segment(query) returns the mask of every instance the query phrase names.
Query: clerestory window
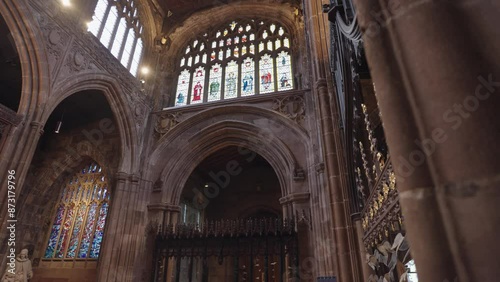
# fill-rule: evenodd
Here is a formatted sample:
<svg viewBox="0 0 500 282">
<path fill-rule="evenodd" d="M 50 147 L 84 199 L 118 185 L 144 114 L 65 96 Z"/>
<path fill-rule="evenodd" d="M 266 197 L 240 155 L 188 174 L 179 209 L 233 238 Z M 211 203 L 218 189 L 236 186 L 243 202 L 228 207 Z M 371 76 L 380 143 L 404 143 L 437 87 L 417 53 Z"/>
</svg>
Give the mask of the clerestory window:
<svg viewBox="0 0 500 282">
<path fill-rule="evenodd" d="M 104 229 L 108 212 L 110 197 L 110 193 L 106 177 L 101 167 L 95 163 L 91 163 L 85 166 L 68 181 L 64 187 L 56 207 L 56 212 L 54 216 L 49 236 L 46 250 L 44 255 L 44 259 L 61 259 L 65 260 L 84 259 L 97 259 L 99 255 L 101 245 L 104 233 Z"/>
<path fill-rule="evenodd" d="M 123 66 L 129 70 L 132 75 L 137 76 L 138 69 L 143 51 L 143 42 L 142 38 L 143 28 L 139 20 L 138 11 L 134 1 L 130 0 L 98 0 L 92 20 L 88 26 L 88 31 L 95 35 L 106 48 L 110 50 L 111 54 L 120 61 Z"/>
<path fill-rule="evenodd" d="M 190 42 L 185 48 L 179 62 L 179 70 L 175 99 L 175 106 L 180 106 L 261 94 L 290 90 L 294 88 L 294 84 L 292 68 L 291 43 L 290 33 L 281 25 L 273 21 L 255 20 L 248 20 L 232 21 L 218 29 L 204 33 Z"/>
</svg>

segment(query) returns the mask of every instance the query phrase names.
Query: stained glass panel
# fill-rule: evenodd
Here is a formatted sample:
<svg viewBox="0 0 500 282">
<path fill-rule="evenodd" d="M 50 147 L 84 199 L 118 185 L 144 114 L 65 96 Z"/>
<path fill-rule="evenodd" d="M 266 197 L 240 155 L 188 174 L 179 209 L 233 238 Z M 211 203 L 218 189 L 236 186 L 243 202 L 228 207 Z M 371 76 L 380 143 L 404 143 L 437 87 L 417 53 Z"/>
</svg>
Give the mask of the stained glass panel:
<svg viewBox="0 0 500 282">
<path fill-rule="evenodd" d="M 260 87 L 260 93 L 266 93 L 273 92 L 275 91 L 274 86 L 274 63 L 272 57 L 268 54 L 266 54 L 261 57 L 259 64 Z"/>
<path fill-rule="evenodd" d="M 191 100 L 191 104 L 200 103 L 203 101 L 203 94 L 205 86 L 205 71 L 203 67 L 198 67 L 193 74 L 192 85 L 191 94 L 192 92 Z"/>
<path fill-rule="evenodd" d="M 97 204 L 93 203 L 90 208 L 87 217 L 87 221 L 82 238 L 80 249 L 78 256 L 80 258 L 87 258 L 93 229 L 95 224 L 96 216 Z"/>
<path fill-rule="evenodd" d="M 241 92 L 241 96 L 246 96 L 255 94 L 254 85 L 254 81 L 255 67 L 253 59 L 249 58 L 246 58 L 243 63 L 241 69 L 242 76 L 241 87 L 242 87 Z"/>
<path fill-rule="evenodd" d="M 86 205 L 82 205 L 79 209 L 78 212 L 73 228 L 73 230 L 69 244 L 68 250 L 66 256 L 68 258 L 74 258 L 75 256 L 79 241 L 79 237 L 84 218 L 85 218 L 86 209 Z"/>
<path fill-rule="evenodd" d="M 90 258 L 98 258 L 99 253 L 102 240 L 104 232 L 105 219 L 106 219 L 108 208 L 108 204 L 104 203 L 100 209 L 99 214 L 99 216 L 95 230 L 94 239 L 93 237 L 90 253 Z"/>
<path fill-rule="evenodd" d="M 188 70 L 183 70 L 179 76 L 176 94 L 176 100 L 175 105 L 178 106 L 186 105 L 187 103 L 188 92 L 189 86 L 190 74 Z"/>
<path fill-rule="evenodd" d="M 74 215 L 75 212 L 73 207 L 71 207 L 67 212 L 59 239 L 58 244 L 56 251 L 55 257 L 58 258 L 62 258 L 64 253 L 64 251 L 67 245 L 69 234 L 68 234 L 72 224 Z"/>
<path fill-rule="evenodd" d="M 224 98 L 226 99 L 233 98 L 237 97 L 237 84 L 239 79 L 238 78 L 238 65 L 235 61 L 231 61 L 227 64 L 225 72 L 225 87 Z"/>
<path fill-rule="evenodd" d="M 290 55 L 286 52 L 282 51 L 284 52 L 279 53 L 277 60 L 278 82 L 278 91 L 288 90 L 293 89 L 293 86 L 291 60 Z"/>
<path fill-rule="evenodd" d="M 180 101 L 176 98 L 175 106 L 199 103 L 206 101 L 213 101 L 273 92 L 293 89 L 293 75 L 292 70 L 289 33 L 283 27 L 278 24 L 255 19 L 240 23 L 232 21 L 227 23 L 224 28 L 215 32 L 207 32 L 202 42 L 195 38 L 184 48 L 190 48 L 188 56 L 180 58 L 183 69 L 179 75 L 178 87 L 184 85 L 185 92 Z M 255 25 L 259 26 L 258 30 L 254 30 Z M 277 55 L 276 50 L 283 51 Z M 177 98 L 180 94 L 176 92 Z"/>
<path fill-rule="evenodd" d="M 88 258 L 89 254 L 89 250 L 93 251 L 91 258 L 97 258 L 103 234 L 102 232 L 104 227 L 108 208 L 109 194 L 102 169 L 97 164 L 93 163 L 83 167 L 76 176 L 70 179 L 62 190 L 59 204 L 49 236 L 46 250 L 44 255 L 44 259 L 49 259 L 54 258 L 63 259 Z M 96 207 L 103 206 L 100 210 Z M 98 238 L 94 241 L 91 237 Z"/>
<path fill-rule="evenodd" d="M 54 253 L 57 243 L 59 234 L 61 227 L 61 225 L 65 210 L 63 205 L 60 205 L 56 213 L 56 215 L 53 226 L 51 231 L 47 248 L 45 254 L 44 258 L 49 258 L 53 257 Z"/>
<path fill-rule="evenodd" d="M 210 72 L 209 81 L 209 90 L 208 101 L 211 101 L 220 100 L 221 96 L 222 71 L 220 64 L 216 64 L 211 68 Z"/>
</svg>

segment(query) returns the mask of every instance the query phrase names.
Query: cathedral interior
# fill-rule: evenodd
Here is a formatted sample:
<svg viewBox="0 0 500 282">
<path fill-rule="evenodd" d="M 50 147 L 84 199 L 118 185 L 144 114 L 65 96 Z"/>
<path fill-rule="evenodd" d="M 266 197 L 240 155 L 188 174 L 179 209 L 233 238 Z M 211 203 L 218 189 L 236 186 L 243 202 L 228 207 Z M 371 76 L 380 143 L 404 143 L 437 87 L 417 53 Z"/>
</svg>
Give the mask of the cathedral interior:
<svg viewBox="0 0 500 282">
<path fill-rule="evenodd" d="M 500 107 L 500 2 L 489 0 L 190 0 L 1 0 L 0 5 L 0 258 L 1 281 L 62 282 L 217 282 L 233 281 L 412 282 L 499 282 L 500 224 L 500 119 L 496 116 Z"/>
</svg>

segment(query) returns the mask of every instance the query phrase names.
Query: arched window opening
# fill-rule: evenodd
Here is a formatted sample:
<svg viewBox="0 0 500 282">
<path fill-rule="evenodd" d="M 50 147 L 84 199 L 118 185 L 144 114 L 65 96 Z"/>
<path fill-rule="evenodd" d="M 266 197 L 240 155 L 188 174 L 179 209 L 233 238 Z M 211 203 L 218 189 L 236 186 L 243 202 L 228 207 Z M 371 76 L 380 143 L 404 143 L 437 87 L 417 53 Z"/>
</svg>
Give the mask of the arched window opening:
<svg viewBox="0 0 500 282">
<path fill-rule="evenodd" d="M 139 20 L 137 7 L 132 0 L 123 0 L 119 1 L 105 0 L 98 0 L 92 20 L 88 26 L 88 31 L 95 35 L 105 47 L 109 49 L 112 55 L 120 61 L 122 65 L 126 68 L 135 76 L 137 76 L 138 68 L 143 52 L 143 44 L 142 35 L 143 29 Z"/>
<path fill-rule="evenodd" d="M 44 256 L 44 259 L 61 259 L 65 260 L 84 259 L 97 259 L 99 255 L 101 245 L 104 233 L 104 228 L 109 207 L 110 193 L 107 180 L 103 170 L 97 163 L 92 163 L 85 166 L 68 181 L 64 187 L 56 207 L 57 207 Z"/>
<path fill-rule="evenodd" d="M 190 42 L 183 51 L 179 63 L 179 69 L 175 99 L 175 106 L 179 106 L 248 96 L 290 90 L 294 88 L 292 61 L 289 32 L 281 25 L 272 21 L 254 20 L 233 21 L 216 30 L 207 32 Z"/>
</svg>

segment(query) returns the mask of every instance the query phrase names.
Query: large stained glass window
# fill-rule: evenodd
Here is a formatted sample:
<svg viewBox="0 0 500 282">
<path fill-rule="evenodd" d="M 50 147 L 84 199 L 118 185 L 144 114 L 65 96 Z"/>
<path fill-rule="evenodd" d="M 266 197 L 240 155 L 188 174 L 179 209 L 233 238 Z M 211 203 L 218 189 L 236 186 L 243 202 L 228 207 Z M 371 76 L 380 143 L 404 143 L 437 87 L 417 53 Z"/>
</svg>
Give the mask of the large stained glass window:
<svg viewBox="0 0 500 282">
<path fill-rule="evenodd" d="M 292 58 L 290 47 L 290 35 L 282 25 L 273 22 L 253 19 L 229 22 L 217 29 L 210 30 L 194 39 L 184 48 L 178 66 L 178 77 L 174 105 L 178 106 L 229 99 L 294 89 Z"/>
<path fill-rule="evenodd" d="M 88 25 L 88 31 L 95 35 L 105 47 L 109 49 L 113 55 L 120 61 L 122 65 L 126 68 L 136 77 L 138 68 L 143 51 L 143 42 L 141 37 L 143 32 L 142 26 L 139 20 L 137 8 L 133 0 L 98 0 L 92 20 Z"/>
<path fill-rule="evenodd" d="M 44 256 L 45 259 L 98 259 L 100 248 L 104 232 L 104 228 L 109 206 L 110 193 L 106 177 L 101 167 L 97 163 L 92 163 L 85 166 L 67 182 L 62 192 L 58 202 L 57 207 Z"/>
</svg>

